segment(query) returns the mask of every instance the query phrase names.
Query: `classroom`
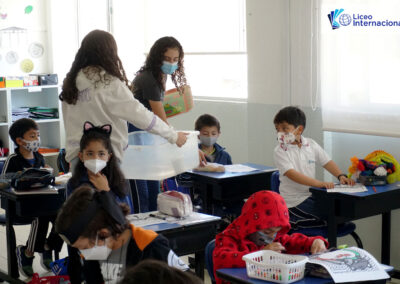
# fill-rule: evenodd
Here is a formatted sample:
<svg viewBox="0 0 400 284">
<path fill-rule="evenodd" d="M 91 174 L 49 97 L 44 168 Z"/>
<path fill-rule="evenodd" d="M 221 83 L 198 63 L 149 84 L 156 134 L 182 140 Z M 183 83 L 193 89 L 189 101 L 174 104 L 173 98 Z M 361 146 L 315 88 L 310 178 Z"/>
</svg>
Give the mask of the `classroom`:
<svg viewBox="0 0 400 284">
<path fill-rule="evenodd" d="M 144 63 L 154 42 L 161 37 L 172 36 L 180 42 L 184 51 L 184 72 L 193 96 L 193 108 L 189 111 L 167 119 L 176 131 L 193 131 L 196 119 L 205 114 L 211 114 L 219 120 L 222 129 L 218 141 L 230 155 L 234 164 L 250 163 L 275 168 L 274 151 L 278 144 L 274 116 L 285 106 L 299 107 L 308 119 L 303 136 L 311 138 L 322 147 L 344 174 L 348 174 L 354 156 L 360 159 L 377 150 L 385 151 L 400 162 L 400 125 L 397 69 L 400 32 L 398 28 L 400 5 L 399 1 L 359 0 L 166 0 L 77 0 L 67 1 L 45 0 L 0 0 L 0 162 L 4 162 L 14 145 L 8 133 L 14 118 L 14 111 L 27 111 L 27 107 L 47 107 L 28 111 L 46 111 L 47 119 L 35 118 L 40 130 L 41 145 L 59 149 L 65 148 L 68 140 L 68 122 L 63 121 L 64 109 L 58 96 L 83 39 L 92 30 L 105 30 L 114 37 L 127 79 L 131 82 Z M 400 212 L 394 204 L 385 219 L 380 214 L 352 220 L 365 250 L 382 263 L 382 238 L 389 242 L 390 264 L 395 270 L 400 269 Z M 22 77 L 31 74 L 56 74 L 56 84 L 16 89 L 14 85 L 7 86 L 7 79 L 18 81 Z M 0 219 L 0 270 L 6 271 L 8 266 L 6 228 Z M 30 225 L 14 226 L 17 245 L 23 245 L 29 236 Z M 316 167 L 316 179 L 328 182 L 337 182 L 336 178 L 321 167 Z M 57 170 L 58 152 L 50 152 L 45 155 L 45 162 Z M 353 236 L 337 237 L 337 245 L 357 246 Z M 164 90 L 176 88 L 169 76 Z M 383 228 L 389 219 L 391 235 L 385 235 Z M 204 270 L 204 283 L 211 283 L 207 270 Z M 59 257 L 67 257 L 65 244 Z M 400 283 L 399 279 L 391 279 L 389 283 Z M 48 75 L 47 80 L 53 80 L 54 76 Z M 113 125 L 112 134 L 118 128 Z M 6 212 L 1 208 L 0 216 Z"/>
</svg>

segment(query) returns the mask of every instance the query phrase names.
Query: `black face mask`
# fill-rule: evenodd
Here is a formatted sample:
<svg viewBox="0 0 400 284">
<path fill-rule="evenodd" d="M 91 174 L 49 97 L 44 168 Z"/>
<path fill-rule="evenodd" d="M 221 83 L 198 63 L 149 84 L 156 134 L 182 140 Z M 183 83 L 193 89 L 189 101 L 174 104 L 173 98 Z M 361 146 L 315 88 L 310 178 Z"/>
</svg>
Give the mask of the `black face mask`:
<svg viewBox="0 0 400 284">
<path fill-rule="evenodd" d="M 277 233 L 275 233 L 273 237 L 271 237 L 264 233 L 260 231 L 253 233 L 248 236 L 248 239 L 253 242 L 258 246 L 259 246 L 267 245 L 273 242 L 276 237 Z"/>
</svg>

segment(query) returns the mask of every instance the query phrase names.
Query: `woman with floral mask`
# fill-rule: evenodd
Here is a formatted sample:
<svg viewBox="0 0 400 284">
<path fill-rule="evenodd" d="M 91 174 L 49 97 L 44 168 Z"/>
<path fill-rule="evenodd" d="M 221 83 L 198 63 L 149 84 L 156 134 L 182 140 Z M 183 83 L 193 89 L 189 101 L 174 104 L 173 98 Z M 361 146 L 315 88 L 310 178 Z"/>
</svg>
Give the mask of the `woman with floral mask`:
<svg viewBox="0 0 400 284">
<path fill-rule="evenodd" d="M 83 263 L 83 274 L 85 283 L 117 283 L 122 279 L 126 269 L 135 265 L 142 260 L 151 258 L 166 262 L 170 265 L 183 270 L 187 270 L 188 266 L 178 258 L 174 252 L 169 248 L 167 239 L 153 231 L 135 227 L 124 217 L 130 212 L 125 204 L 118 204 L 111 191 L 96 191 L 91 187 L 83 185 L 74 191 L 65 203 L 59 213 L 56 222 L 56 230 L 67 244 L 80 252 Z"/>
</svg>

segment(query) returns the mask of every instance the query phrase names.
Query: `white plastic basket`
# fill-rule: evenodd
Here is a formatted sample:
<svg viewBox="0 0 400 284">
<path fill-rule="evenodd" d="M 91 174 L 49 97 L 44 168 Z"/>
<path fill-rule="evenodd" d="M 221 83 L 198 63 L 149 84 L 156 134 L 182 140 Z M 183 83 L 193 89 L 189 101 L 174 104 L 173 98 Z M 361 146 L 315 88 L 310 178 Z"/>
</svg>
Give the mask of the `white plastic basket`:
<svg viewBox="0 0 400 284">
<path fill-rule="evenodd" d="M 307 260 L 307 256 L 297 255 L 283 254 L 268 250 L 261 250 L 256 252 L 245 255 L 241 258 L 246 262 L 247 275 L 252 278 L 256 278 L 277 283 L 291 283 L 300 280 L 304 277 L 305 267 Z"/>
</svg>

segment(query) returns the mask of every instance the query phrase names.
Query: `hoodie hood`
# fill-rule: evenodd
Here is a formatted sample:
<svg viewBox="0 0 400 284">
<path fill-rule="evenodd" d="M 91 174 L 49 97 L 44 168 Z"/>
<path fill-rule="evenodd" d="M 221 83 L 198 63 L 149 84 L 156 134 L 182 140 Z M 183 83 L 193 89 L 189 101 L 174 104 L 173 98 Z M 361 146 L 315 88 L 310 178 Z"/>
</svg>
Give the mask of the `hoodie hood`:
<svg viewBox="0 0 400 284">
<path fill-rule="evenodd" d="M 255 232 L 273 227 L 281 227 L 281 230 L 277 233 L 277 238 L 285 234 L 290 230 L 289 215 L 285 201 L 278 193 L 265 190 L 257 192 L 250 196 L 244 205 L 240 216 L 235 221 L 230 224 L 226 230 L 226 234 L 232 233 L 237 235 L 238 239 L 245 239 L 249 235 Z"/>
</svg>

